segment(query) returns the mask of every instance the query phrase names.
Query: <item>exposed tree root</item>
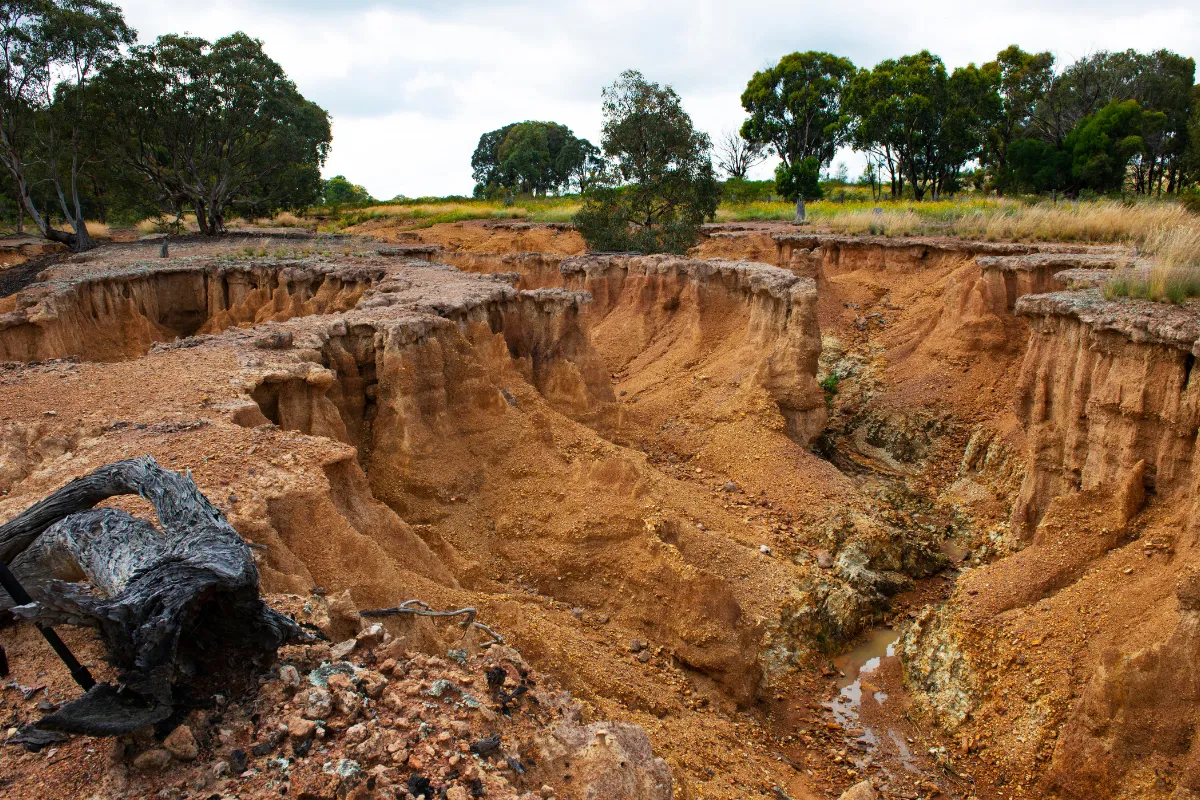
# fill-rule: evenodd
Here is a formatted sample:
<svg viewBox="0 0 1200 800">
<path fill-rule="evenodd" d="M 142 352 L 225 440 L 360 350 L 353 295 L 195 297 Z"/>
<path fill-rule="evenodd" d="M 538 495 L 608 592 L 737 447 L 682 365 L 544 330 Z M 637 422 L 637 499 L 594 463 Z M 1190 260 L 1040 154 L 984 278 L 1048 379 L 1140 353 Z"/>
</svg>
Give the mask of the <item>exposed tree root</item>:
<svg viewBox="0 0 1200 800">
<path fill-rule="evenodd" d="M 109 660 L 122 671 L 117 684 L 99 684 L 38 724 L 43 728 L 96 735 L 119 735 L 169 717 L 174 707 L 173 686 L 179 674 L 190 674 L 195 663 L 230 657 L 270 657 L 286 641 L 304 636 L 297 624 L 264 604 L 259 593 L 259 575 L 249 547 L 187 475 L 163 469 L 148 456 L 110 464 L 75 480 L 0 527 L 0 554 L 35 601 L 10 608 L 15 616 L 35 623 L 80 625 L 96 628 L 108 651 Z M 154 505 L 162 530 L 121 510 L 93 507 L 108 497 L 136 493 Z"/>
<path fill-rule="evenodd" d="M 436 611 L 422 601 L 414 599 L 407 601 L 396 607 L 363 611 L 359 614 L 364 617 L 385 617 L 406 614 L 429 617 L 444 617 L 467 616 L 461 626 L 465 629 L 475 628 L 483 631 L 492 637 L 493 641 L 485 643 L 485 647 L 494 644 L 505 644 L 504 638 L 486 625 L 474 620 L 478 610 L 472 606 L 452 611 Z"/>
</svg>

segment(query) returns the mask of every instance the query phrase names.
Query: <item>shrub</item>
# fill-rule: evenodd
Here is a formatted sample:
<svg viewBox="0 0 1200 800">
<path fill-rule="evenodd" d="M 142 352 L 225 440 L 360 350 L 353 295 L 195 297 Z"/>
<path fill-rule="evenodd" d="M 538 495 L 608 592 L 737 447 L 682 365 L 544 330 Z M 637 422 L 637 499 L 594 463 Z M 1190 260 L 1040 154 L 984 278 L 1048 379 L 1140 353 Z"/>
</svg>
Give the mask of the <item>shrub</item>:
<svg viewBox="0 0 1200 800">
<path fill-rule="evenodd" d="M 711 143 L 707 135 L 696 130 L 673 89 L 648 82 L 640 72 L 629 70 L 603 92 L 603 150 L 612 163 L 612 170 L 605 170 L 610 185 L 593 184 L 585 195 L 584 205 L 572 220 L 591 250 L 683 253 L 698 242 L 702 222 L 716 214 L 720 191 L 711 162 Z"/>
<path fill-rule="evenodd" d="M 1186 210 L 1196 214 L 1200 214 L 1200 189 L 1194 188 L 1188 191 L 1180 193 L 1179 198 L 1182 205 Z"/>
</svg>

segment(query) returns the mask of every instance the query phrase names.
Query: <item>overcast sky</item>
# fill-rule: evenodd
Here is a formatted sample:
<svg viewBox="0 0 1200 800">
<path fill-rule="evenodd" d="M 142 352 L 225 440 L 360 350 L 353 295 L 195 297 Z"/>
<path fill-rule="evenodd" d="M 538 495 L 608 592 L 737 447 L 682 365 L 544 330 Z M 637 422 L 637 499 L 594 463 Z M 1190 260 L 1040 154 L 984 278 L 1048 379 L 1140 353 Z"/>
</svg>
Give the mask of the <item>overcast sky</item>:
<svg viewBox="0 0 1200 800">
<path fill-rule="evenodd" d="M 863 66 L 927 48 L 941 56 L 949 67 L 990 60 L 998 50 L 1014 42 L 1029 50 L 1051 50 L 1062 65 L 1098 49 L 1170 49 L 1200 59 L 1200 3 L 1195 0 L 997 0 L 989 4 L 942 0 L 855 0 L 848 2 L 797 0 L 597 0 L 591 3 L 562 0 L 211 0 L 201 3 L 117 0 L 144 43 L 166 32 L 188 32 L 211 40 L 239 29 L 260 39 L 305 95 L 332 113 L 335 139 L 325 174 L 343 174 L 380 198 L 471 193 L 469 159 L 480 134 L 513 121 L 532 119 L 557 121 L 599 144 L 600 90 L 626 68 L 640 69 L 650 80 L 674 85 L 698 127 L 716 135 L 741 124 L 740 94 L 751 74 L 794 50 L 829 50 Z M 862 162 L 845 154 L 854 174 Z"/>
</svg>

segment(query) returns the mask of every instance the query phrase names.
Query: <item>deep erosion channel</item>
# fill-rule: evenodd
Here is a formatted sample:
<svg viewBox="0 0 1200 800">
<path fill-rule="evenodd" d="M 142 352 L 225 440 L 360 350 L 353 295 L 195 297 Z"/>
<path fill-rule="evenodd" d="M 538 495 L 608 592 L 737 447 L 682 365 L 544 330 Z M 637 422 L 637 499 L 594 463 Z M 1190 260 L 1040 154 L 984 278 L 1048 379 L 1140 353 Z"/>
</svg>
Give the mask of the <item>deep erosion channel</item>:
<svg viewBox="0 0 1200 800">
<path fill-rule="evenodd" d="M 358 608 L 391 606 L 415 596 L 442 606 L 472 605 L 600 717 L 640 723 L 671 767 L 681 797 L 827 797 L 870 776 L 887 796 L 1030 797 L 1086 767 L 1123 781 L 1131 768 L 1100 759 L 1071 699 L 1089 689 L 1098 653 L 1081 651 L 1060 682 L 996 697 L 989 682 L 997 667 L 1019 676 L 1037 656 L 1006 643 L 1044 638 L 1072 602 L 1104 586 L 1093 573 L 1114 551 L 1160 535 L 1145 516 L 1188 491 L 1195 435 L 1185 331 L 1162 343 L 1096 324 L 1096 294 L 1067 294 L 1065 269 L 1109 270 L 1116 260 L 1108 251 L 805 237 L 714 236 L 700 249 L 774 260 L 444 252 L 439 257 L 463 270 L 406 257 L 437 252 L 368 249 L 356 257 L 188 261 L 97 270 L 85 277 L 37 285 L 9 299 L 0 341 L 7 360 L 35 363 L 6 372 L 3 487 L 15 505 L 45 482 L 134 449 L 192 471 L 256 550 L 270 592 L 348 591 Z M 1090 511 L 1088 547 L 1072 543 L 1073 504 L 1116 498 L 1120 509 Z M 1139 382 L 1153 388 L 1137 411 L 1121 405 Z M 1058 363 L 1087 363 L 1090 377 L 1063 378 Z M 92 401 L 68 409 L 74 384 L 87 385 Z M 1175 630 L 1171 610 L 1156 610 L 1157 632 Z M 1072 430 L 1080 414 L 1097 424 Z"/>
</svg>

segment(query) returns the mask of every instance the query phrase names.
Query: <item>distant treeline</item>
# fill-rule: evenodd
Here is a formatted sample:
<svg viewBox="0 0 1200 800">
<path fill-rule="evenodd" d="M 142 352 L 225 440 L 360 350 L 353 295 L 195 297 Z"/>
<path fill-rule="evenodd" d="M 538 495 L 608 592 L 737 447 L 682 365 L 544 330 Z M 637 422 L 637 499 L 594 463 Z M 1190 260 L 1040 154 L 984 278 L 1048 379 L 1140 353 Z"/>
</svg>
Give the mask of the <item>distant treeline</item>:
<svg viewBox="0 0 1200 800">
<path fill-rule="evenodd" d="M 1170 52 L 1098 52 L 1057 71 L 1052 53 L 1029 53 L 1014 45 L 1002 50 L 992 62 L 948 70 L 940 58 L 927 51 L 858 69 L 850 60 L 825 52 L 792 53 L 750 79 L 741 99 L 748 117 L 738 132 L 720 136 L 711 154 L 728 179 L 724 195 L 734 201 L 772 195 L 814 200 L 830 182 L 817 177 L 828 168 L 839 148 L 850 147 L 866 155 L 868 166 L 858 183 L 869 186 L 874 196 L 936 198 L 966 189 L 1006 193 L 1100 195 L 1127 192 L 1153 196 L 1193 190 L 1200 177 L 1200 88 L 1195 85 L 1195 60 Z M 609 176 L 612 156 L 558 123 L 525 121 L 482 134 L 472 159 L 477 196 L 582 192 Z M 781 160 L 772 186 L 746 180 L 750 170 L 771 154 Z"/>
<path fill-rule="evenodd" d="M 227 215 L 262 216 L 319 203 L 324 189 L 320 174 L 332 141 L 329 114 L 300 94 L 279 65 L 264 53 L 260 42 L 239 32 L 210 43 L 194 36 L 166 35 L 149 45 L 138 45 L 118 6 L 102 0 L 27 0 L 0 4 L 0 158 L 4 197 L 19 226 L 27 216 L 45 237 L 84 251 L 92 246 L 85 219 L 129 222 L 149 216 L 194 214 L 202 233 L 222 233 Z"/>
<path fill-rule="evenodd" d="M 1146 195 L 1177 192 L 1200 179 L 1200 89 L 1195 84 L 1195 60 L 1167 51 L 1098 53 L 1075 62 L 1057 74 L 1052 53 L 1027 53 L 1015 45 L 1000 52 L 994 61 L 948 71 L 940 58 L 926 51 L 859 70 L 847 59 L 816 51 L 787 55 L 774 67 L 754 74 L 741 98 L 749 117 L 740 130 L 747 144 L 781 157 L 784 170 L 806 161 L 827 166 L 838 147 L 849 146 L 869 156 L 869 179 L 878 180 L 894 198 L 909 190 L 916 200 L 958 191 L 969 180 L 975 187 L 1000 192 L 1110 193 L 1126 190 Z"/>
</svg>

